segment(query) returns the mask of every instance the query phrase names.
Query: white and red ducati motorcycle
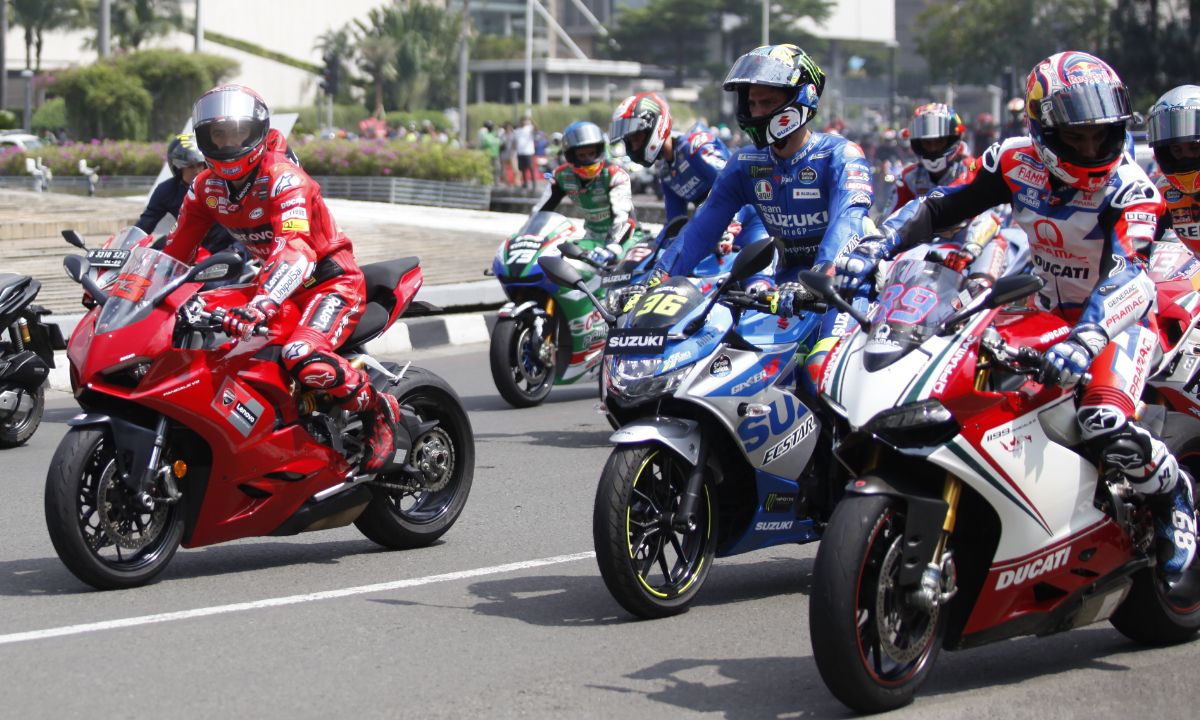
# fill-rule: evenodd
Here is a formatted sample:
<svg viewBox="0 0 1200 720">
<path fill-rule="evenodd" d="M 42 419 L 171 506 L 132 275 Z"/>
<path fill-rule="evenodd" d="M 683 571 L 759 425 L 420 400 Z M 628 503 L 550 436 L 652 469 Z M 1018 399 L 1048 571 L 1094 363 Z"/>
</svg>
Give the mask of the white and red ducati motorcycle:
<svg viewBox="0 0 1200 720">
<path fill-rule="evenodd" d="M 900 260 L 890 269 L 873 316 L 833 349 L 821 379 L 822 396 L 844 423 L 835 453 L 854 477 L 833 514 L 817 554 L 809 620 L 814 656 L 825 683 L 842 702 L 858 711 L 883 711 L 910 703 L 941 649 L 963 649 L 1016 636 L 1049 634 L 1105 620 L 1136 641 L 1159 646 L 1189 640 L 1200 630 L 1200 568 L 1195 567 L 1170 584 L 1156 570 L 1152 513 L 1119 473 L 1097 465 L 1083 451 L 1073 393 L 1036 382 L 1042 351 L 1069 332 L 1062 319 L 1031 308 L 1005 307 L 1036 292 L 1042 280 L 1027 274 L 1005 277 L 975 297 L 964 291 L 963 276 L 925 258 Z M 1200 420 L 1152 404 L 1139 421 L 1165 440 L 1189 474 L 1200 472 Z M 827 278 L 805 273 L 803 281 L 844 311 Z"/>
</svg>

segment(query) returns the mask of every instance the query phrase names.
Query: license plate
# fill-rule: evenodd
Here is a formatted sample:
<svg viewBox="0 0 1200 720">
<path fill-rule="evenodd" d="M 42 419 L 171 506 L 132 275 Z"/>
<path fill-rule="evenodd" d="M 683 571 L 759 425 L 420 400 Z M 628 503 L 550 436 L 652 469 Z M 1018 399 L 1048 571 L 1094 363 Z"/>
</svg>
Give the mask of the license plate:
<svg viewBox="0 0 1200 720">
<path fill-rule="evenodd" d="M 110 268 L 121 268 L 129 255 L 129 251 L 125 249 L 93 249 L 88 251 L 88 259 L 91 267 Z"/>
</svg>

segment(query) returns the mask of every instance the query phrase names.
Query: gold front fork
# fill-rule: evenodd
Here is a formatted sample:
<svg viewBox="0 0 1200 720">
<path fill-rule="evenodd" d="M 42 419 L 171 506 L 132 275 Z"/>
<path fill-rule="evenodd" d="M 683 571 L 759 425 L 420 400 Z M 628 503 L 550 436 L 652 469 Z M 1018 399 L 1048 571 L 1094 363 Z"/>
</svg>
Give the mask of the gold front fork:
<svg viewBox="0 0 1200 720">
<path fill-rule="evenodd" d="M 943 530 L 938 541 L 933 558 L 932 563 L 940 567 L 947 540 L 955 528 L 957 517 L 957 506 L 961 497 L 962 485 L 960 479 L 947 473 L 943 488 L 942 497 L 947 504 L 947 510 L 943 525 Z"/>
</svg>

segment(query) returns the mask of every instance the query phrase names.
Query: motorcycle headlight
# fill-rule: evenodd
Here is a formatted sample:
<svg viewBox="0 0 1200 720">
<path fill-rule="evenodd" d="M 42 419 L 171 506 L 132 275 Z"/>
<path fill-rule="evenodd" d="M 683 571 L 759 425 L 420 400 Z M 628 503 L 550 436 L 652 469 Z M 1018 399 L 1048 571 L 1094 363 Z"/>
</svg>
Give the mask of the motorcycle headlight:
<svg viewBox="0 0 1200 720">
<path fill-rule="evenodd" d="M 663 362 L 663 356 L 635 358 L 615 358 L 611 361 L 609 376 L 609 389 L 614 393 L 626 398 L 649 397 L 671 394 L 678 388 L 691 366 L 687 366 L 669 372 L 658 374 Z"/>
<path fill-rule="evenodd" d="M 924 447 L 943 444 L 951 439 L 959 433 L 960 427 L 951 414 L 939 401 L 932 399 L 885 410 L 877 414 L 864 426 L 865 430 L 896 447 Z"/>
</svg>

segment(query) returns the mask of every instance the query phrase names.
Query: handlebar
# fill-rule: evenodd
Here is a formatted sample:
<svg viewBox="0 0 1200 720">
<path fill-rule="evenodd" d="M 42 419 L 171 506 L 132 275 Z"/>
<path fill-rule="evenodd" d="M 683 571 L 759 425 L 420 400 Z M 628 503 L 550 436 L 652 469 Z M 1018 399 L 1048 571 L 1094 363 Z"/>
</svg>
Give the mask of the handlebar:
<svg viewBox="0 0 1200 720">
<path fill-rule="evenodd" d="M 1044 364 L 1044 353 L 1030 346 L 1015 347 L 1004 343 L 1001 347 L 993 349 L 993 353 L 998 361 L 1002 362 L 1014 371 L 1024 374 L 1037 374 L 1042 371 Z M 1093 376 L 1089 373 L 1084 373 L 1078 384 L 1083 387 L 1091 383 Z"/>
<path fill-rule="evenodd" d="M 210 312 L 201 308 L 194 310 L 194 316 L 209 323 L 209 325 L 206 329 L 219 329 L 223 328 L 224 321 L 226 314 L 226 308 L 217 308 Z M 264 324 L 260 324 L 254 328 L 253 335 L 260 336 L 265 336 L 270 333 L 268 327 Z"/>
</svg>

